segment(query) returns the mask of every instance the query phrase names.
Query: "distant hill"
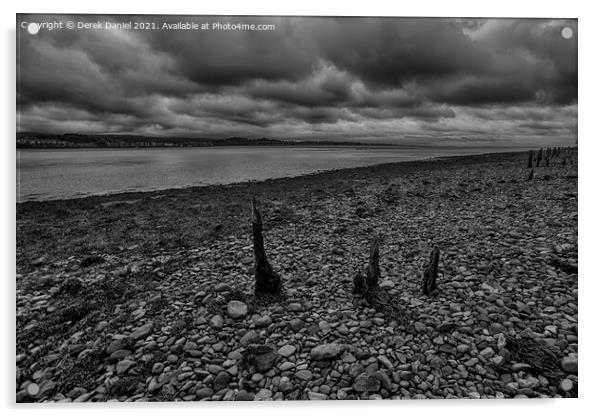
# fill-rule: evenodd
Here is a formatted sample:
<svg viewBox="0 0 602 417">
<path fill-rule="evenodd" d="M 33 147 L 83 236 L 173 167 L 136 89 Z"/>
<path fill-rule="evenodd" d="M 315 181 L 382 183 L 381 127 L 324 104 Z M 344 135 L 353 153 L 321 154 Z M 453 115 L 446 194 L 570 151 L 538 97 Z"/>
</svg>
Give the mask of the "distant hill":
<svg viewBox="0 0 602 417">
<path fill-rule="evenodd" d="M 134 135 L 95 135 L 68 133 L 62 134 L 53 134 L 30 132 L 19 132 L 16 136 L 17 148 L 137 148 L 160 147 L 203 147 L 226 146 L 385 146 L 389 147 L 395 145 L 329 141 L 299 141 L 271 139 L 264 138 L 252 139 L 241 137 L 233 137 L 222 139 L 194 138 L 182 137 L 158 137 Z"/>
</svg>

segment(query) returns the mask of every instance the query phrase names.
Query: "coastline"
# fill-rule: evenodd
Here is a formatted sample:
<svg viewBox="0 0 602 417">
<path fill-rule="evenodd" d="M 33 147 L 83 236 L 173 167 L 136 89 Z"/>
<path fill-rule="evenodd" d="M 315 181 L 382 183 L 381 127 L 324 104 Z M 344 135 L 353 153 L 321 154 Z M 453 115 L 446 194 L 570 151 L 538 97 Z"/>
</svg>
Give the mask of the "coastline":
<svg viewBox="0 0 602 417">
<path fill-rule="evenodd" d="M 562 364 L 577 355 L 577 158 L 565 164 L 558 160 L 536 169 L 533 180 L 528 180 L 527 153 L 513 152 L 399 162 L 248 183 L 96 196 L 76 199 L 17 204 L 17 401 L 198 400 L 258 399 L 359 398 L 509 398 L 577 396 L 576 376 Z M 274 269 L 283 277 L 285 298 L 266 306 L 252 302 L 253 254 L 250 233 L 250 197 L 257 196 L 264 219 L 266 250 Z M 352 278 L 366 266 L 370 242 L 374 235 L 382 235 L 381 286 L 392 298 L 401 315 L 393 317 L 357 302 L 351 294 Z M 531 358 L 508 346 L 508 356 L 500 346 L 500 334 L 508 340 L 527 338 L 540 347 L 554 352 L 555 374 L 537 373 Z M 436 297 L 424 297 L 419 290 L 422 267 L 434 243 L 441 249 L 440 291 Z M 274 346 L 275 360 L 263 371 L 247 367 L 241 356 L 248 340 Z M 345 354 L 326 362 L 312 360 L 310 350 L 327 342 L 345 346 Z M 245 300 L 250 311 L 242 320 L 230 317 L 226 308 L 229 300 Z M 361 377 L 379 373 L 378 391 L 362 390 Z M 25 387 L 35 382 L 43 393 L 29 398 Z"/>
<path fill-rule="evenodd" d="M 70 198 L 54 198 L 39 200 L 29 200 L 15 203 L 18 205 L 32 203 L 40 203 L 76 200 L 91 198 L 109 198 L 121 196 L 135 197 L 138 193 L 140 198 L 149 193 L 160 193 L 178 190 L 186 190 L 199 188 L 218 187 L 245 186 L 249 184 L 257 184 L 268 181 L 299 179 L 313 177 L 317 175 L 340 172 L 344 174 L 345 172 L 352 173 L 356 170 L 363 170 L 375 167 L 402 164 L 407 164 L 420 162 L 453 159 L 459 159 L 458 163 L 465 158 L 476 157 L 489 157 L 489 155 L 498 155 L 517 154 L 521 153 L 528 154 L 528 150 L 522 151 L 509 151 L 461 155 L 429 157 L 426 157 L 413 160 L 382 163 L 371 165 L 356 167 L 331 169 L 323 170 L 305 174 L 246 181 L 221 184 L 191 185 L 186 185 L 179 187 L 162 188 L 149 190 L 133 191 L 121 191 L 105 193 L 98 193 Z M 160 149 L 148 148 L 150 150 L 155 150 L 160 151 Z M 36 150 L 43 151 L 48 149 L 38 149 Z M 332 148 L 325 145 L 324 148 Z M 104 148 L 96 148 L 101 150 Z"/>
</svg>

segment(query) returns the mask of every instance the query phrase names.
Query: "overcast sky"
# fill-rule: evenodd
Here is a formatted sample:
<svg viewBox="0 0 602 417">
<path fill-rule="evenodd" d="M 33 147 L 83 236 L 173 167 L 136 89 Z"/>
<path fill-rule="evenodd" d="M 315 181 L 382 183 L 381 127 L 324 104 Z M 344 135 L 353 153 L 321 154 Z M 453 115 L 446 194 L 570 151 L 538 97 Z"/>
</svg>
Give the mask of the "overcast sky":
<svg viewBox="0 0 602 417">
<path fill-rule="evenodd" d="M 17 29 L 18 131 L 140 134 L 162 136 L 230 137 L 236 136 L 290 139 L 332 139 L 432 145 L 493 143 L 509 145 L 539 143 L 553 145 L 574 143 L 577 133 L 577 20 L 352 18 L 221 17 L 159 17 L 57 16 L 21 15 L 18 19 L 29 22 L 60 21 L 122 21 L 187 22 L 275 24 L 274 31 L 76 30 L 43 30 L 33 36 L 24 29 Z"/>
</svg>

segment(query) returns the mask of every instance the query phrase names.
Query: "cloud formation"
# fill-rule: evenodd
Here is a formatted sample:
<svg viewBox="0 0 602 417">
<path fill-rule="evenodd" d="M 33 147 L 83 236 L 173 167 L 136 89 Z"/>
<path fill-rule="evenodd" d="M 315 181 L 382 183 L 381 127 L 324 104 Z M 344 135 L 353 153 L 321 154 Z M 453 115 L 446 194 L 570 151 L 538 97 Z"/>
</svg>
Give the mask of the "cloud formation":
<svg viewBox="0 0 602 417">
<path fill-rule="evenodd" d="M 506 144 L 573 144 L 577 133 L 577 22 L 573 20 L 505 19 L 376 18 L 145 16 L 61 16 L 19 15 L 19 22 L 65 21 L 151 21 L 158 25 L 175 22 L 273 24 L 274 31 L 92 30 L 41 30 L 36 36 L 18 28 L 18 131 L 112 133 L 212 137 L 244 136 L 289 139 L 333 139 L 404 143 L 471 143 L 495 141 Z M 561 30 L 569 26 L 575 35 L 568 40 L 561 36 Z"/>
</svg>

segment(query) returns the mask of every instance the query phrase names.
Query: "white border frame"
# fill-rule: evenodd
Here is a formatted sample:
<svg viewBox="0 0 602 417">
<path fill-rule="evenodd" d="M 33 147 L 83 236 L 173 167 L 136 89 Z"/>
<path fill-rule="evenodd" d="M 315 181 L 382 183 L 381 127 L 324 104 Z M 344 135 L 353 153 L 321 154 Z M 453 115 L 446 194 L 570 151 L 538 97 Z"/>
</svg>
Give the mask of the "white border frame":
<svg viewBox="0 0 602 417">
<path fill-rule="evenodd" d="M 541 413 L 546 415 L 591 415 L 601 407 L 595 402 L 602 386 L 600 361 L 601 338 L 600 313 L 597 307 L 600 290 L 600 267 L 597 263 L 600 237 L 598 182 L 601 151 L 599 125 L 601 107 L 599 103 L 600 91 L 600 17 L 594 2 L 556 1 L 503 0 L 496 2 L 477 1 L 421 0 L 417 2 L 374 0 L 353 4 L 349 1 L 302 0 L 298 2 L 222 0 L 211 3 L 171 1 L 162 2 L 110 0 L 85 4 L 80 0 L 23 0 L 13 4 L 2 3 L 3 64 L 0 69 L 5 92 L 0 113 L 4 135 L 2 139 L 2 232 L 1 247 L 4 306 L 4 341 L 0 346 L 2 353 L 2 371 L 0 379 L 3 408 L 10 414 L 41 415 L 80 415 L 103 416 L 108 413 L 163 416 L 172 410 L 179 415 L 227 415 L 243 412 L 245 416 L 305 416 L 316 413 L 359 415 L 374 412 L 395 414 L 444 415 L 508 416 L 508 414 Z M 97 14 L 175 14 L 264 15 L 406 16 L 519 17 L 578 18 L 579 44 L 579 126 L 580 138 L 579 173 L 581 194 L 579 198 L 579 253 L 580 257 L 579 294 L 580 360 L 579 399 L 563 400 L 449 400 L 360 402 L 338 401 L 317 404 L 308 402 L 264 403 L 173 403 L 70 405 L 14 405 L 15 335 L 15 187 L 16 181 L 15 116 L 15 31 L 16 13 L 75 13 Z"/>
</svg>

